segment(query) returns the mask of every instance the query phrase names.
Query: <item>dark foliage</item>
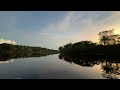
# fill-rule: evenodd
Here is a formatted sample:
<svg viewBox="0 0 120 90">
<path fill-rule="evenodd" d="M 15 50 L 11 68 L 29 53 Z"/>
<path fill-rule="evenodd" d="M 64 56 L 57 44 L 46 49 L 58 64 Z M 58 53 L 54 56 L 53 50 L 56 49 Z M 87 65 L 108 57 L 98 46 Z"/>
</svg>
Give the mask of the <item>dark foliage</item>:
<svg viewBox="0 0 120 90">
<path fill-rule="evenodd" d="M 100 43 L 98 44 L 91 41 L 81 41 L 73 44 L 71 43 L 67 44 L 63 46 L 60 46 L 59 48 L 59 52 L 66 55 L 78 55 L 76 56 L 83 55 L 104 55 L 102 56 L 108 55 L 106 56 L 110 55 L 117 56 L 119 55 L 120 47 L 120 35 L 117 35 L 113 34 L 114 29 L 112 30 L 111 30 L 99 32 L 99 34 L 98 34 L 100 38 L 99 41 Z"/>
<path fill-rule="evenodd" d="M 112 56 L 108 56 L 94 55 L 90 56 L 92 55 L 87 56 L 89 55 L 83 55 L 79 56 L 73 55 L 75 56 L 71 55 L 66 55 L 60 54 L 58 55 L 59 59 L 63 60 L 71 64 L 72 63 L 85 67 L 92 67 L 96 65 L 100 65 L 102 70 L 102 71 L 101 75 L 105 78 L 110 79 L 119 79 L 120 73 L 120 56 L 116 57 Z"/>
<path fill-rule="evenodd" d="M 7 60 L 13 58 L 29 57 L 32 57 L 39 56 L 37 57 L 49 55 L 52 54 L 56 54 L 59 52 L 57 50 L 47 49 L 48 48 L 34 47 L 26 46 L 18 45 L 14 45 L 3 43 L 5 44 L 0 44 L 0 60 Z"/>
</svg>

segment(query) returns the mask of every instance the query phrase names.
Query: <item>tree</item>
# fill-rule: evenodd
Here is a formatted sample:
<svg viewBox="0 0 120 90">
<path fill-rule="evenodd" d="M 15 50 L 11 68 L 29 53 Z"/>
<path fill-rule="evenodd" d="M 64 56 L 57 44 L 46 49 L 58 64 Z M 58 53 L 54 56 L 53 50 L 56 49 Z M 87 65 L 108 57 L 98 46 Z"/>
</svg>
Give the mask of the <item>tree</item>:
<svg viewBox="0 0 120 90">
<path fill-rule="evenodd" d="M 73 43 L 69 43 L 69 44 L 64 45 L 64 48 L 71 48 L 72 44 Z"/>
<path fill-rule="evenodd" d="M 120 35 L 114 35 L 113 31 L 115 30 L 113 28 L 112 30 L 104 31 L 98 33 L 98 34 L 100 38 L 100 40 L 99 38 L 100 42 L 99 40 L 100 44 L 107 45 L 114 44 L 118 44 L 120 40 Z"/>
<path fill-rule="evenodd" d="M 115 42 L 115 44 L 120 44 L 120 35 L 116 34 L 118 35 L 113 35 L 113 38 Z"/>
<path fill-rule="evenodd" d="M 108 36 L 104 36 L 100 37 L 99 41 L 100 39 L 100 44 L 106 45 L 109 44 L 109 40 L 110 40 Z"/>
<path fill-rule="evenodd" d="M 58 50 L 61 52 L 63 49 L 63 47 L 61 45 Z"/>
</svg>

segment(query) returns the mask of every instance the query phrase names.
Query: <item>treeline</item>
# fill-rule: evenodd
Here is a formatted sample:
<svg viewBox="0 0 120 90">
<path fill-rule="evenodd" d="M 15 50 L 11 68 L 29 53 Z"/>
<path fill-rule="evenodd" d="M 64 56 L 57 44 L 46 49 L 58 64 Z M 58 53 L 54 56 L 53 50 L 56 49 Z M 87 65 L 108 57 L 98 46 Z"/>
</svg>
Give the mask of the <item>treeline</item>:
<svg viewBox="0 0 120 90">
<path fill-rule="evenodd" d="M 37 56 L 43 56 L 51 54 L 55 54 L 59 52 L 56 50 L 50 49 L 39 47 L 32 47 L 28 46 L 16 45 L 9 44 L 3 43 L 5 44 L 0 44 L 0 59 L 3 57 L 10 57 L 8 58 L 13 57 L 22 57 Z"/>
<path fill-rule="evenodd" d="M 59 52 L 63 54 L 64 55 L 84 55 L 88 56 L 95 55 L 104 55 L 102 56 L 111 55 L 118 56 L 120 52 L 120 35 L 116 35 L 112 32 L 115 30 L 110 30 L 106 31 L 99 32 L 99 34 L 98 34 L 100 38 L 99 39 L 99 44 L 97 43 L 95 43 L 91 41 L 82 41 L 75 43 L 72 44 L 72 43 L 67 44 L 63 46 L 60 46 L 59 48 Z"/>
</svg>

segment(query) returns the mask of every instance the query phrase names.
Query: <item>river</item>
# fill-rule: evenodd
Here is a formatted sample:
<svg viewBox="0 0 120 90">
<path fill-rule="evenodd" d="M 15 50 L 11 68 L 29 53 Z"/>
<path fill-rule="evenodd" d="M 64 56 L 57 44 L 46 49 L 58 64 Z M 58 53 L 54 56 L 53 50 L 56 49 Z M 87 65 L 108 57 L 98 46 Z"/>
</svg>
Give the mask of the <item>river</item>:
<svg viewBox="0 0 120 90">
<path fill-rule="evenodd" d="M 102 70 L 102 66 L 107 65 L 105 64 L 107 63 L 99 63 L 95 64 L 92 66 L 82 65 L 71 62 L 68 62 L 62 59 L 59 59 L 58 54 L 53 54 L 55 55 L 50 55 L 42 57 L 34 57 L 26 58 L 12 59 L 5 61 L 0 61 L 0 79 L 108 79 L 112 77 L 119 80 L 120 76 L 118 73 L 119 73 L 120 69 L 119 70 L 120 63 L 113 63 L 112 62 L 112 66 L 110 66 L 114 68 L 114 70 L 112 69 L 112 71 L 108 72 L 103 69 Z M 109 65 L 111 65 L 111 64 L 106 64 Z M 115 71 L 116 70 L 118 71 Z"/>
</svg>

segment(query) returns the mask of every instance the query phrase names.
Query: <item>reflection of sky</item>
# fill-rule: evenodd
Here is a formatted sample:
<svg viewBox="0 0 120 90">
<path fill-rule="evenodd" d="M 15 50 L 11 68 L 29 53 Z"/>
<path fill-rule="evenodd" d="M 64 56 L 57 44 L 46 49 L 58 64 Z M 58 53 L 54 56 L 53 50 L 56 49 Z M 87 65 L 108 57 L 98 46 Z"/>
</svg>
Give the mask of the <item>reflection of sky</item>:
<svg viewBox="0 0 120 90">
<path fill-rule="evenodd" d="M 2 78 L 19 79 L 41 79 L 39 78 L 48 79 L 79 79 L 106 79 L 102 76 L 103 72 L 103 69 L 101 69 L 101 64 L 97 65 L 95 65 L 92 67 L 85 67 L 72 63 L 71 64 L 63 60 L 58 58 L 58 55 L 48 55 L 50 56 L 42 57 L 35 57 L 19 59 L 12 59 L 9 61 L 13 63 L 4 64 L 0 64 L 0 79 Z M 116 77 L 120 77 L 120 75 L 116 75 Z M 112 65 L 115 66 L 115 64 Z M 120 64 L 117 65 L 120 66 Z"/>
<path fill-rule="evenodd" d="M 1 10 L 0 15 L 0 38 L 2 38 L 6 40 L 11 40 L 16 41 L 17 44 L 27 45 L 34 46 L 40 46 L 49 48 L 58 49 L 58 47 L 67 43 L 72 42 L 72 43 L 77 42 L 83 40 L 91 40 L 95 42 L 98 42 L 98 35 L 97 35 L 99 31 L 107 30 L 112 29 L 116 29 L 117 31 L 116 30 L 117 33 L 120 32 L 119 25 L 120 27 L 120 19 L 119 21 L 120 16 L 120 12 L 118 11 L 73 11 L 33 11 L 35 12 L 29 11 L 23 12 L 13 11 L 15 12 L 10 11 L 2 12 Z"/>
<path fill-rule="evenodd" d="M 0 78 L 11 78 L 15 79 L 34 78 L 34 79 L 41 78 L 61 78 L 70 79 L 74 78 L 79 79 L 104 79 L 112 77 L 113 78 L 120 79 L 120 63 L 107 63 L 108 66 L 113 68 L 112 72 L 109 73 L 109 74 L 101 67 L 106 66 L 106 62 L 101 62 L 98 64 L 94 64 L 94 66 L 93 67 L 83 66 L 74 63 L 70 63 L 62 59 L 60 59 L 59 60 L 58 55 L 49 55 L 51 56 L 41 57 L 35 57 L 27 58 L 15 59 L 11 59 L 7 61 L 0 61 Z M 118 72 L 118 76 L 117 74 Z"/>
</svg>

